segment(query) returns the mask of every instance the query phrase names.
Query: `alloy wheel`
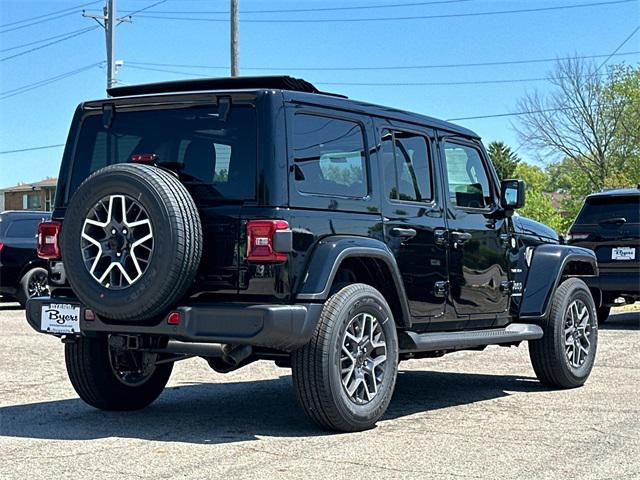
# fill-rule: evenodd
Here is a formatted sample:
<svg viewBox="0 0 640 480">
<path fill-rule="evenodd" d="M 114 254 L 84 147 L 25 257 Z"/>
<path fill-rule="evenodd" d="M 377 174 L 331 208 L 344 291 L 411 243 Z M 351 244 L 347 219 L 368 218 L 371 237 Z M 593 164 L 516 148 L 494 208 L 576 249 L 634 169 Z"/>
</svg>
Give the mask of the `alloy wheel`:
<svg viewBox="0 0 640 480">
<path fill-rule="evenodd" d="M 42 270 L 36 270 L 29 278 L 27 284 L 27 292 L 29 298 L 36 297 L 45 296 L 49 294 L 47 273 Z"/>
<path fill-rule="evenodd" d="M 384 379 L 387 348 L 385 335 L 381 324 L 374 315 L 367 313 L 359 313 L 351 319 L 343 335 L 340 361 L 341 367 L 342 385 L 349 398 L 356 404 L 365 404 L 370 402 L 377 394 Z"/>
<path fill-rule="evenodd" d="M 585 303 L 580 300 L 574 300 L 569 306 L 565 315 L 564 334 L 565 332 L 565 348 L 567 359 L 572 367 L 577 368 L 581 367 L 590 353 L 591 349 L 591 336 L 593 325 L 593 316 Z"/>
<path fill-rule="evenodd" d="M 122 383 L 128 386 L 138 386 L 144 384 L 156 370 L 156 363 L 158 355 L 154 353 L 117 348 L 109 346 L 109 359 L 112 370 L 117 379 Z"/>
<path fill-rule="evenodd" d="M 154 241 L 152 226 L 147 212 L 138 201 L 127 195 L 110 195 L 101 199 L 89 212 L 82 227 L 81 246 L 85 267 L 96 282 L 109 289 L 117 290 L 126 288 L 141 278 L 149 264 L 153 253 Z"/>
</svg>

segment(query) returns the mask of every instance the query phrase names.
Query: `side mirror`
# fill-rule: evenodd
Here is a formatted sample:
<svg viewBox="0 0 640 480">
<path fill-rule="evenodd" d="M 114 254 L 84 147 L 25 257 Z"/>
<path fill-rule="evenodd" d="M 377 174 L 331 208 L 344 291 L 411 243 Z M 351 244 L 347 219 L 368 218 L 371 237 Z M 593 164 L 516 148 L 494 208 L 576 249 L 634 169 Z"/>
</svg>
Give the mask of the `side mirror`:
<svg viewBox="0 0 640 480">
<path fill-rule="evenodd" d="M 501 205 L 506 210 L 514 210 L 523 207 L 525 203 L 525 184 L 524 180 L 512 179 L 501 181 Z"/>
</svg>

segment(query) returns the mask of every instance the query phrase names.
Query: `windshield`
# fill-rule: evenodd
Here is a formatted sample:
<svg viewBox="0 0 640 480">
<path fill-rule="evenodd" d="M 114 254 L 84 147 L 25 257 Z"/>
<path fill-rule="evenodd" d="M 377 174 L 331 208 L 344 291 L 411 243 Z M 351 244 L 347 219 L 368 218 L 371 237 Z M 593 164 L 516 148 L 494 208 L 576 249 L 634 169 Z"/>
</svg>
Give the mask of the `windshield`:
<svg viewBox="0 0 640 480">
<path fill-rule="evenodd" d="M 246 200 L 255 199 L 256 153 L 256 110 L 250 106 L 233 105 L 225 119 L 219 117 L 217 106 L 202 106 L 183 108 L 134 111 L 117 110 L 113 115 L 110 126 L 105 127 L 105 117 L 102 113 L 86 117 L 82 124 L 79 139 L 74 158 L 69 193 L 73 194 L 83 180 L 92 173 L 110 164 L 132 162 L 132 156 L 143 156 L 155 158 L 154 163 L 177 172 L 181 180 L 190 190 L 206 188 L 212 199 Z"/>
<path fill-rule="evenodd" d="M 586 203 L 576 219 L 575 223 L 584 225 L 595 224 L 608 221 L 614 221 L 624 219 L 626 224 L 633 223 L 640 223 L 640 196 L 619 197 L 613 196 L 609 197 L 596 197 L 588 199 Z"/>
</svg>

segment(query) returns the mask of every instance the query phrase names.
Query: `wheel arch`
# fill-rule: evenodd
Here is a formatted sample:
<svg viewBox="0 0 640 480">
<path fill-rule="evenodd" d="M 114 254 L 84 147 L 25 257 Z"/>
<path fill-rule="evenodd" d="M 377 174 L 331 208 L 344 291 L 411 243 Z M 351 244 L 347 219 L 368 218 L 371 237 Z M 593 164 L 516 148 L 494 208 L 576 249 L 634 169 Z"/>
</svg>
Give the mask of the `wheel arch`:
<svg viewBox="0 0 640 480">
<path fill-rule="evenodd" d="M 381 292 L 389 304 L 399 327 L 408 327 L 411 323 L 410 312 L 400 272 L 393 254 L 383 242 L 375 239 L 363 237 L 331 236 L 318 242 L 305 271 L 296 295 L 296 300 L 313 301 L 324 301 L 330 296 L 335 285 L 354 282 L 367 283 Z"/>
<path fill-rule="evenodd" d="M 35 258 L 30 260 L 24 264 L 19 274 L 18 282 L 20 282 L 26 273 L 30 270 L 36 268 L 42 268 L 47 270 L 47 261 L 39 258 Z"/>
<path fill-rule="evenodd" d="M 592 251 L 584 248 L 566 245 L 549 244 L 539 246 L 534 250 L 528 272 L 519 311 L 519 318 L 528 320 L 546 318 L 549 313 L 552 295 L 565 278 L 597 277 L 599 273 L 596 257 Z M 589 288 L 595 301 L 598 306 L 601 295 L 597 288 Z"/>
</svg>

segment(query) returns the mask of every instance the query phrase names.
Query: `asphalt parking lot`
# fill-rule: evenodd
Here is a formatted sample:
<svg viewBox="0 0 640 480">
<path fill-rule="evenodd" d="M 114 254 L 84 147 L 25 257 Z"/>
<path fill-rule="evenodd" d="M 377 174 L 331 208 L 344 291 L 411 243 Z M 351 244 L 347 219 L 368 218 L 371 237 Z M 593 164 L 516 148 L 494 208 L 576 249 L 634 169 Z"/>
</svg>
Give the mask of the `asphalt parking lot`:
<svg viewBox="0 0 640 480">
<path fill-rule="evenodd" d="M 535 380 L 526 349 L 491 347 L 484 352 L 463 352 L 436 359 L 403 362 L 394 399 L 384 420 L 372 431 L 354 434 L 330 434 L 316 430 L 305 418 L 295 403 L 289 371 L 261 361 L 225 376 L 212 372 L 203 360 L 193 359 L 177 363 L 168 388 L 154 405 L 140 412 L 106 413 L 92 409 L 79 400 L 68 381 L 63 361 L 63 345 L 56 339 L 33 332 L 24 320 L 24 312 L 12 304 L 0 304 L 0 479 L 99 478 L 260 478 L 465 478 L 605 479 L 640 478 L 640 312 L 616 313 L 600 331 L 600 346 L 593 374 L 585 387 L 568 391 L 548 391 Z"/>
</svg>

